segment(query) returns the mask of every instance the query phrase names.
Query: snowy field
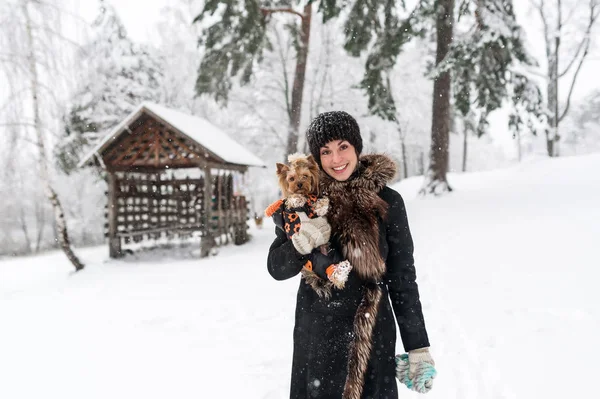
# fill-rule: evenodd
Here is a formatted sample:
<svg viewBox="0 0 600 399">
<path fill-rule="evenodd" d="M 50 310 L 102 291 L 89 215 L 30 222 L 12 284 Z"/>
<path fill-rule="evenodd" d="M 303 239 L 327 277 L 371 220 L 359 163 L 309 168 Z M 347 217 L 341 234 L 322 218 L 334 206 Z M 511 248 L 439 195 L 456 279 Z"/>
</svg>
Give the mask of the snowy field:
<svg viewBox="0 0 600 399">
<path fill-rule="evenodd" d="M 266 253 L 274 234 L 270 222 L 263 230 L 251 229 L 253 240 L 242 247 L 228 246 L 209 259 L 194 259 L 191 248 L 151 251 L 119 261 L 108 260 L 106 246 L 78 250 L 88 269 L 74 276 L 61 253 L 0 261 L 0 398 L 59 398 L 63 399 L 120 398 L 246 398 L 279 399 L 288 397 L 295 295 L 299 277 L 283 282 L 273 281 L 266 271 Z M 600 318 L 600 258 L 597 247 L 600 231 L 600 154 L 582 157 L 532 160 L 507 169 L 450 176 L 455 192 L 442 199 L 416 199 L 420 179 L 409 179 L 396 186 L 405 198 L 416 248 L 416 263 L 426 321 L 439 374 L 429 398 L 485 399 L 490 398 L 600 398 L 600 389 L 593 384 L 598 373 Z M 400 386 L 400 399 L 420 396 Z"/>
</svg>

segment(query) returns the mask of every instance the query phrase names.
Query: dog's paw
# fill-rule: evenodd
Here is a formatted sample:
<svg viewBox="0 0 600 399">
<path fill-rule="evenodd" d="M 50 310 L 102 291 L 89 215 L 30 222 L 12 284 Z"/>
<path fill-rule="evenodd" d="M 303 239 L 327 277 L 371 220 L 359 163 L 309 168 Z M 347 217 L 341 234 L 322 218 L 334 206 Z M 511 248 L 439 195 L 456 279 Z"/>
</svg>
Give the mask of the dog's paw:
<svg viewBox="0 0 600 399">
<path fill-rule="evenodd" d="M 298 194 L 291 194 L 286 200 L 286 205 L 288 209 L 298 208 L 304 206 L 307 200 L 305 196 Z"/>
<path fill-rule="evenodd" d="M 321 198 L 316 201 L 314 206 L 314 210 L 318 217 L 319 216 L 324 216 L 328 213 L 329 205 L 329 198 Z"/>
</svg>

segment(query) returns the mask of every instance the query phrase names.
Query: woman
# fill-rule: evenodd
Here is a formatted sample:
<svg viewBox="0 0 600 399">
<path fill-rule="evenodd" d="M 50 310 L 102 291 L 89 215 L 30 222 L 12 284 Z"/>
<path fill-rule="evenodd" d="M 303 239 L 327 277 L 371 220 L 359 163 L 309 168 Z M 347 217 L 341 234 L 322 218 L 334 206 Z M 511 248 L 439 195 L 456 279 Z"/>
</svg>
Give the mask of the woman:
<svg viewBox="0 0 600 399">
<path fill-rule="evenodd" d="M 354 267 L 343 290 L 332 290 L 330 299 L 323 299 L 302 279 L 298 290 L 294 334 L 294 349 L 290 398 L 381 399 L 398 397 L 395 375 L 395 353 L 396 335 L 394 313 L 397 320 L 404 348 L 409 353 L 410 375 L 419 376 L 421 362 L 434 364 L 428 350 L 429 344 L 421 307 L 413 262 L 413 245 L 403 201 L 400 194 L 386 186 L 396 171 L 394 162 L 382 155 L 359 156 L 362 150 L 362 140 L 356 119 L 344 112 L 337 111 L 320 114 L 312 121 L 306 136 L 311 153 L 321 168 L 321 192 L 330 198 L 330 207 L 327 217 L 329 224 L 314 226 L 309 231 L 320 230 L 321 234 L 304 235 L 314 249 L 323 244 L 318 237 L 331 237 L 330 246 Z M 268 272 L 277 280 L 288 279 L 298 274 L 308 259 L 319 254 L 317 249 L 310 254 L 298 250 L 281 229 L 276 229 L 277 237 L 269 249 Z"/>
</svg>

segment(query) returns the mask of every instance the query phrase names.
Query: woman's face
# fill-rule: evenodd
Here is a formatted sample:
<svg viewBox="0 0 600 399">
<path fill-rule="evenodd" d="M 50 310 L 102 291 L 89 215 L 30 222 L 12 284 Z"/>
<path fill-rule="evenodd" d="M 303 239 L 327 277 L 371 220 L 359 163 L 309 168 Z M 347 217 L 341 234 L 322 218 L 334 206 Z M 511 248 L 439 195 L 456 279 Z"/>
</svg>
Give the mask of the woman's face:
<svg viewBox="0 0 600 399">
<path fill-rule="evenodd" d="M 320 159 L 323 170 L 331 177 L 339 181 L 345 181 L 350 177 L 356 168 L 358 163 L 358 158 L 356 152 L 355 147 L 345 140 L 335 140 L 328 143 L 320 149 Z"/>
</svg>

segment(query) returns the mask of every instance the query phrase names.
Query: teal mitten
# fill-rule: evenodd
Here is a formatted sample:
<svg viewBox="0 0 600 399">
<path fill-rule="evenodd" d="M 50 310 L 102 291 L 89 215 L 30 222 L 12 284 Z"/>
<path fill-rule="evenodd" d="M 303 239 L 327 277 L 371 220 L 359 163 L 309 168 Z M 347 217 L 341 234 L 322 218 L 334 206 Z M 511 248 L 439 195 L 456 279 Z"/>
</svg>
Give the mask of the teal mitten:
<svg viewBox="0 0 600 399">
<path fill-rule="evenodd" d="M 414 378 L 412 379 L 409 378 L 409 361 L 408 354 L 403 354 L 395 356 L 396 364 L 396 376 L 400 382 L 407 386 L 410 389 L 420 393 L 427 393 L 431 389 L 433 380 L 437 374 L 435 367 L 431 364 L 426 362 L 420 362 Z"/>
</svg>

